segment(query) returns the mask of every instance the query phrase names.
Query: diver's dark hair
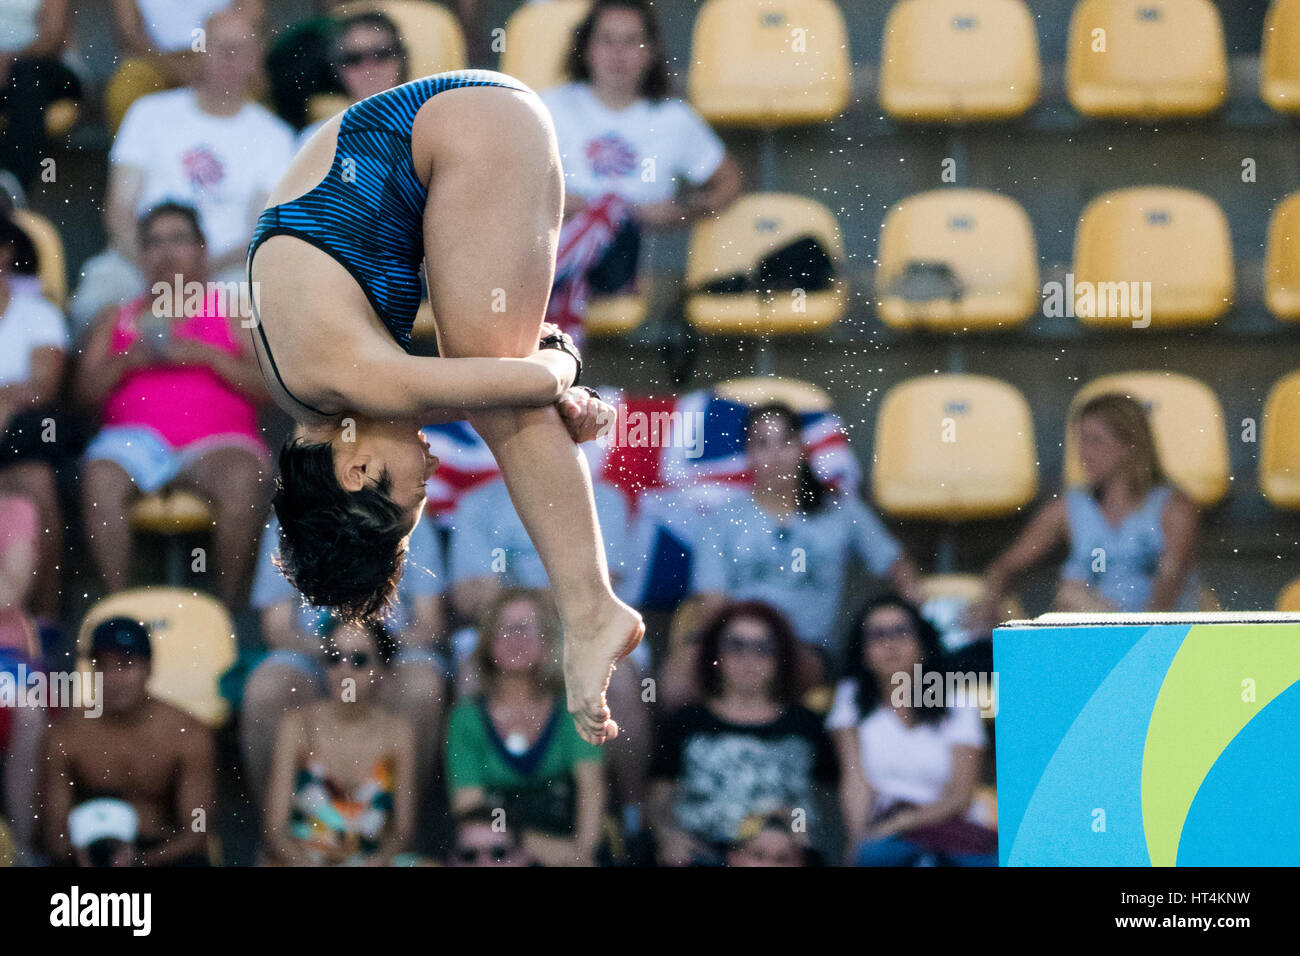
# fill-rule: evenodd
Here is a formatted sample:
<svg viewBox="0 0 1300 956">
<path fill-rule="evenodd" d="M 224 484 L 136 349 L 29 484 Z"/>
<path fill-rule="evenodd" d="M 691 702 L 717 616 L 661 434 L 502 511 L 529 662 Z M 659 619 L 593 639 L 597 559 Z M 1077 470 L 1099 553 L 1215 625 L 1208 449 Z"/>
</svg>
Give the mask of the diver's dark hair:
<svg viewBox="0 0 1300 956">
<path fill-rule="evenodd" d="M 568 77 L 575 82 L 590 82 L 592 76 L 585 57 L 601 14 L 608 10 L 623 9 L 634 11 L 640 16 L 651 55 L 651 60 L 639 90 L 640 95 L 651 100 L 663 100 L 669 93 L 669 78 L 658 24 L 652 7 L 644 0 L 595 0 L 589 12 L 574 30 L 572 45 L 567 56 L 565 67 Z"/>
<path fill-rule="evenodd" d="M 391 477 L 384 471 L 375 485 L 353 492 L 346 490 L 335 475 L 332 445 L 327 442 L 308 442 L 290 437 L 281 450 L 272 504 L 281 529 L 276 566 L 311 605 L 330 609 L 343 621 L 359 621 L 382 613 L 391 602 L 401 576 L 410 529 L 405 513 L 391 498 Z"/>
</svg>

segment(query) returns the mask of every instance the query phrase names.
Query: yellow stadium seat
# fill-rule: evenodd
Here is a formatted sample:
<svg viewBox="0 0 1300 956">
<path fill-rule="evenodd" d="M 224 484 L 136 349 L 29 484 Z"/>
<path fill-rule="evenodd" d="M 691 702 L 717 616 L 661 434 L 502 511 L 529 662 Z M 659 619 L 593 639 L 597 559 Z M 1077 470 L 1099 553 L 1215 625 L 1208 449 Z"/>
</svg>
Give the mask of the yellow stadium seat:
<svg viewBox="0 0 1300 956">
<path fill-rule="evenodd" d="M 52 223 L 44 217 L 27 209 L 15 209 L 12 215 L 14 223 L 24 231 L 35 247 L 38 261 L 38 275 L 41 282 L 42 295 L 61 309 L 65 307 L 67 298 L 67 279 L 65 255 L 62 240 Z"/>
<path fill-rule="evenodd" d="M 781 402 L 801 413 L 819 412 L 830 410 L 832 404 L 829 394 L 817 386 L 797 379 L 772 376 L 750 376 L 725 381 L 717 385 L 715 390 L 718 397 L 751 407 L 772 402 Z"/>
<path fill-rule="evenodd" d="M 1300 0 L 1273 0 L 1267 15 L 1263 32 L 1260 77 L 1261 98 L 1274 110 L 1289 113 L 1300 113 Z"/>
<path fill-rule="evenodd" d="M 315 123 L 327 120 L 348 108 L 350 101 L 346 95 L 326 93 L 310 96 L 307 105 L 309 123 Z"/>
<path fill-rule="evenodd" d="M 1296 578 L 1285 587 L 1278 597 L 1275 610 L 1288 613 L 1300 613 L 1300 578 Z"/>
<path fill-rule="evenodd" d="M 336 8 L 332 15 L 339 20 L 367 10 L 380 10 L 395 23 L 408 50 L 411 77 L 416 78 L 439 72 L 466 68 L 467 61 L 466 46 L 460 25 L 454 14 L 444 6 L 424 0 L 356 0 Z"/>
<path fill-rule="evenodd" d="M 720 125 L 781 126 L 830 121 L 843 112 L 849 101 L 852 68 L 844 19 L 834 0 L 708 0 L 695 18 L 688 83 L 689 99 L 706 120 Z"/>
<path fill-rule="evenodd" d="M 1291 510 L 1300 510 L 1300 372 L 1294 372 L 1281 379 L 1271 390 L 1267 399 L 1261 428 L 1259 480 L 1262 492 L 1274 507 Z"/>
<path fill-rule="evenodd" d="M 641 325 L 648 314 L 650 301 L 649 292 L 644 289 L 632 294 L 603 296 L 593 296 L 588 300 L 584 328 L 587 335 L 599 337 L 626 334 Z"/>
<path fill-rule="evenodd" d="M 1037 251 L 1031 223 L 1021 206 L 1010 198 L 984 190 L 951 188 L 931 191 L 908 198 L 888 212 L 880 234 L 876 280 L 878 311 L 885 324 L 900 329 L 959 330 L 1014 327 L 1023 323 L 1038 309 L 1040 301 Z"/>
<path fill-rule="evenodd" d="M 901 0 L 891 9 L 885 28 L 879 85 L 881 107 L 893 118 L 904 121 L 935 121 L 954 122 L 1005 119 L 1022 115 L 1037 102 L 1041 86 L 1041 71 L 1035 20 L 1023 0 Z"/>
<path fill-rule="evenodd" d="M 721 214 L 698 223 L 693 230 L 688 249 L 687 284 L 693 290 L 710 281 L 752 271 L 763 257 L 799 238 L 817 238 L 836 265 L 842 264 L 844 253 L 840 230 L 831 211 L 816 201 L 792 194 L 766 193 L 744 196 Z M 803 290 L 783 291 L 767 297 L 755 291 L 732 294 L 694 292 L 687 298 L 686 313 L 691 323 L 704 332 L 748 334 L 811 332 L 838 321 L 847 306 L 847 283 L 838 275 L 828 289 L 797 294 Z"/>
<path fill-rule="evenodd" d="M 1232 307 L 1235 280 L 1231 238 L 1225 214 L 1213 200 L 1196 192 L 1173 187 L 1128 188 L 1106 193 L 1093 200 L 1083 212 L 1076 232 L 1073 289 L 1065 292 L 1073 303 L 1075 315 L 1085 324 L 1109 328 L 1143 327 L 1145 305 L 1150 307 L 1150 328 L 1164 328 L 1212 323 Z M 1150 301 L 1144 294 L 1150 282 Z"/>
<path fill-rule="evenodd" d="M 191 533 L 207 529 L 211 526 L 213 519 L 208 507 L 198 496 L 186 491 L 177 490 L 162 492 L 144 497 L 132 506 L 129 513 L 129 522 L 134 530 L 161 535 L 170 535 Z"/>
<path fill-rule="evenodd" d="M 130 57 L 123 59 L 106 84 L 104 92 L 104 110 L 109 132 L 115 135 L 130 106 L 142 96 L 163 91 L 172 86 L 167 76 L 155 61 L 142 57 Z"/>
<path fill-rule="evenodd" d="M 218 690 L 219 677 L 234 664 L 236 657 L 236 639 L 231 618 L 222 603 L 207 595 L 179 588 L 143 588 L 120 592 L 97 603 L 87 615 L 80 629 L 78 644 L 82 659 L 88 659 L 90 636 L 95 626 L 109 618 L 123 616 L 143 623 L 150 630 L 153 655 L 153 671 L 149 686 L 150 693 L 193 714 L 209 726 L 218 727 L 228 718 L 229 706 Z"/>
<path fill-rule="evenodd" d="M 1076 394 L 1070 405 L 1069 420 L 1073 421 L 1075 411 L 1095 396 L 1112 392 L 1130 396 L 1146 408 L 1160 464 L 1169 481 L 1199 506 L 1208 507 L 1218 503 L 1227 493 L 1231 480 L 1224 413 L 1216 396 L 1206 384 L 1188 376 L 1160 371 L 1135 371 L 1104 376 L 1090 382 Z M 1083 484 L 1084 476 L 1078 455 L 1078 437 L 1073 427 L 1066 428 L 1064 469 L 1066 485 Z"/>
<path fill-rule="evenodd" d="M 1067 95 L 1074 108 L 1085 115 L 1101 118 L 1129 118 L 1147 121 L 1206 115 L 1221 106 L 1228 94 L 1228 69 L 1223 26 L 1211 0 L 1082 0 L 1075 6 L 1071 20 L 1066 71 Z"/>
<path fill-rule="evenodd" d="M 1270 221 L 1265 269 L 1265 298 L 1268 309 L 1277 318 L 1290 321 L 1300 320 L 1300 191 L 1288 197 L 1277 207 Z"/>
<path fill-rule="evenodd" d="M 874 502 L 894 517 L 954 521 L 1005 516 L 1029 504 L 1037 493 L 1037 469 L 1032 419 L 1027 401 L 1013 386 L 990 377 L 961 374 L 942 374 L 913 378 L 892 387 L 884 397 L 876 425 L 872 481 Z"/>
<path fill-rule="evenodd" d="M 522 81 L 533 89 L 538 91 L 566 82 L 564 67 L 572 42 L 574 30 L 590 9 L 591 0 L 551 0 L 545 3 L 525 4 L 515 11 L 506 22 L 503 48 L 500 59 L 500 70 Z"/>
</svg>

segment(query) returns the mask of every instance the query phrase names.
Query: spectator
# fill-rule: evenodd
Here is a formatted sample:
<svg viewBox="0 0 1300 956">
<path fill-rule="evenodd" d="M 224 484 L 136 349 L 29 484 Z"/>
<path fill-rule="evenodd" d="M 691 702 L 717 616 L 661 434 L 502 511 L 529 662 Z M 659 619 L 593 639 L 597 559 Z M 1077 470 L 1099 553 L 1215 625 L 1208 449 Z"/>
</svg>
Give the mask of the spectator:
<svg viewBox="0 0 1300 956">
<path fill-rule="evenodd" d="M 471 808 L 457 815 L 455 843 L 450 860 L 450 865 L 460 867 L 482 867 L 501 866 L 514 867 L 530 865 L 522 849 L 518 830 L 503 825 L 503 816 L 484 806 Z"/>
<path fill-rule="evenodd" d="M 822 684 L 831 673 L 837 622 L 851 557 L 858 555 L 875 575 L 886 577 L 894 587 L 911 595 L 919 592 L 919 572 L 874 513 L 855 497 L 835 494 L 817 479 L 802 450 L 799 415 L 788 406 L 773 403 L 752 407 L 746 421 L 746 453 L 754 481 L 753 491 L 721 507 L 695 553 L 694 590 L 720 605 L 726 600 L 762 599 L 775 605 L 795 627 L 799 645 L 800 687 Z"/>
<path fill-rule="evenodd" d="M 292 711 L 282 721 L 277 735 L 269 792 L 264 817 L 269 855 L 277 862 L 292 865 L 391 865 L 393 858 L 406 851 L 413 833 L 416 802 L 414 786 L 414 732 L 408 721 L 380 704 L 382 683 L 389 678 L 396 645 L 382 624 L 373 621 L 338 626 L 327 634 L 325 660 L 332 686 L 329 697 Z"/>
<path fill-rule="evenodd" d="M 36 176 L 46 152 L 45 110 L 52 103 L 62 99 L 75 99 L 81 96 L 81 81 L 62 59 L 67 47 L 70 29 L 69 0 L 0 0 L 0 114 L 5 126 L 0 142 L 0 170 L 11 172 L 20 187 L 26 188 Z"/>
<path fill-rule="evenodd" d="M 206 244 L 194 209 L 167 202 L 144 215 L 139 226 L 142 258 L 151 287 L 164 289 L 161 295 L 142 295 L 98 322 L 83 352 L 76 383 L 77 401 L 100 416 L 104 425 L 88 446 L 83 477 L 83 507 L 88 538 L 97 569 L 110 593 L 125 586 L 132 556 L 127 505 L 140 492 L 151 494 L 176 481 L 192 485 L 217 511 L 215 540 L 220 579 L 217 591 L 230 608 L 243 607 L 263 501 L 261 482 L 269 454 L 258 432 L 256 405 L 265 399 L 263 382 L 247 340 L 219 291 L 201 283 L 207 278 Z M 207 293 L 179 304 L 174 290 L 198 283 Z"/>
<path fill-rule="evenodd" d="M 984 577 L 986 599 L 970 609 L 971 622 L 986 631 L 996 624 L 997 609 L 1011 585 L 1063 543 L 1070 547 L 1052 606 L 1059 611 L 1089 612 L 1194 611 L 1198 609 L 1199 585 L 1193 569 L 1199 520 L 1196 506 L 1183 494 L 1165 482 L 1144 408 L 1131 397 L 1113 393 L 1098 395 L 1083 405 L 1073 420 L 1086 485 L 1073 488 L 1040 509 L 1016 541 L 987 570 Z"/>
<path fill-rule="evenodd" d="M 718 137 L 685 102 L 668 97 L 668 73 L 652 6 L 645 0 L 597 0 L 576 30 L 566 69 L 572 82 L 540 93 L 554 121 L 565 178 L 565 205 L 555 282 L 546 318 L 580 341 L 588 292 L 616 293 L 634 285 L 642 229 L 673 228 L 721 211 L 740 193 L 740 170 Z"/>
<path fill-rule="evenodd" d="M 795 638 L 787 621 L 776 609 L 755 600 L 725 606 L 712 620 L 702 636 L 698 667 L 704 702 L 683 707 L 666 720 L 652 766 L 651 813 L 662 865 L 721 865 L 747 816 L 787 807 L 799 808 L 808 833 L 816 833 L 820 815 L 814 805 L 820 798 L 822 785 L 834 784 L 835 766 L 830 744 L 816 716 L 796 702 Z"/>
<path fill-rule="evenodd" d="M 171 0 L 113 0 L 113 13 L 123 62 L 105 89 L 105 107 L 110 130 L 116 132 L 133 102 L 141 96 L 184 85 L 195 68 L 196 56 L 208 51 L 203 29 L 210 16 L 226 10 L 240 12 L 248 21 L 250 34 L 259 30 L 264 14 L 264 0 L 187 0 L 183 4 Z"/>
<path fill-rule="evenodd" d="M 605 809 L 605 783 L 600 749 L 582 740 L 567 717 L 558 657 L 559 621 L 546 592 L 507 588 L 493 602 L 485 613 L 483 636 L 475 652 L 483 693 L 473 698 L 462 698 L 451 711 L 447 744 L 447 776 L 453 814 L 480 805 L 503 809 L 507 827 L 518 828 L 521 845 L 528 856 L 546 866 L 592 865 Z"/>
<path fill-rule="evenodd" d="M 29 674 L 41 670 L 42 654 L 37 628 L 26 608 L 27 597 L 31 589 L 38 560 L 40 532 L 36 508 L 24 498 L 0 497 L 0 673 L 17 688 L 21 664 Z M 25 857 L 32 842 L 32 815 L 24 810 L 34 805 L 35 779 L 40 738 L 44 728 L 45 716 L 41 709 L 30 707 L 8 707 L 0 703 L 0 817 L 7 816 L 12 820 L 12 837 L 19 855 Z"/>
<path fill-rule="evenodd" d="M 273 515 L 263 535 L 250 604 L 259 612 L 262 634 L 270 652 L 258 660 L 244 687 L 240 723 L 241 746 L 249 789 L 259 799 L 264 796 L 276 733 L 285 712 L 322 697 L 327 693 L 327 674 L 319 652 L 322 633 L 332 625 L 328 612 L 310 609 L 275 566 L 279 537 L 279 523 Z M 399 585 L 397 600 L 386 625 L 398 645 L 393 667 L 381 690 L 383 704 L 421 731 L 416 736 L 416 789 L 421 798 L 429 792 L 442 740 L 436 731 L 441 725 L 449 664 L 443 651 L 443 615 L 441 591 L 446 579 L 434 523 L 422 520 L 411 533 L 404 574 Z"/>
<path fill-rule="evenodd" d="M 266 70 L 269 81 L 269 98 L 276 114 L 298 131 L 309 123 L 309 102 L 313 96 L 324 94 L 341 94 L 343 90 L 333 65 L 333 47 L 339 21 L 330 14 L 349 0 L 314 0 L 314 15 L 293 24 L 271 43 L 266 60 Z"/>
<path fill-rule="evenodd" d="M 221 282 L 244 282 L 246 252 L 256 219 L 292 157 L 294 145 L 292 130 L 251 98 L 259 67 L 260 45 L 248 17 L 229 10 L 213 15 L 207 23 L 206 51 L 197 59 L 190 86 L 143 97 L 131 106 L 112 145 L 106 208 L 109 249 L 87 263 L 71 311 L 74 322 L 82 327 L 105 308 L 135 298 L 143 280 L 136 227 L 139 214 L 163 201 L 178 201 L 195 207 L 208 244 L 212 277 Z"/>
<path fill-rule="evenodd" d="M 215 798 L 215 745 L 210 731 L 191 714 L 151 696 L 146 688 L 152 672 L 150 635 L 142 624 L 123 617 L 101 622 L 91 634 L 92 667 L 102 676 L 102 713 L 98 719 L 88 720 L 81 712 L 65 711 L 51 726 L 45 740 L 42 813 L 46 845 L 55 862 L 70 863 L 75 860 L 68 819 L 74 808 L 91 799 L 113 798 L 130 804 L 139 818 L 133 865 L 156 866 L 207 865 L 207 826 L 212 824 Z M 200 814 L 205 826 L 195 826 Z"/>
<path fill-rule="evenodd" d="M 975 701 L 942 698 L 933 706 L 917 706 L 912 687 L 918 665 L 923 675 L 945 672 L 938 633 L 915 606 L 892 594 L 869 603 L 858 616 L 848 644 L 847 675 L 838 685 L 827 725 L 834 737 L 841 766 L 841 806 L 848 838 L 846 861 L 861 866 L 909 866 L 928 857 L 939 865 L 996 866 L 996 834 L 981 825 L 972 811 L 972 796 L 979 777 L 986 738 Z"/>
<path fill-rule="evenodd" d="M 331 63 L 350 105 L 408 81 L 410 77 L 408 51 L 397 25 L 381 11 L 367 11 L 347 18 L 338 26 L 332 46 Z M 325 118 L 311 124 L 304 129 L 298 139 L 299 148 L 330 119 Z"/>
<path fill-rule="evenodd" d="M 59 616 L 59 574 L 63 542 L 63 521 L 56 483 L 56 469 L 69 449 L 68 425 L 55 407 L 65 369 L 68 334 L 63 315 L 26 280 L 35 269 L 35 250 L 25 233 L 7 216 L 0 213 L 0 494 L 25 497 L 36 506 L 42 531 L 37 576 L 31 595 L 31 610 L 50 623 Z"/>
<path fill-rule="evenodd" d="M 809 867 L 813 853 L 804 837 L 793 829 L 791 822 L 795 815 L 793 809 L 788 808 L 779 812 L 753 815 L 745 820 L 741 827 L 736 840 L 727 855 L 727 865 L 733 867 Z"/>
</svg>

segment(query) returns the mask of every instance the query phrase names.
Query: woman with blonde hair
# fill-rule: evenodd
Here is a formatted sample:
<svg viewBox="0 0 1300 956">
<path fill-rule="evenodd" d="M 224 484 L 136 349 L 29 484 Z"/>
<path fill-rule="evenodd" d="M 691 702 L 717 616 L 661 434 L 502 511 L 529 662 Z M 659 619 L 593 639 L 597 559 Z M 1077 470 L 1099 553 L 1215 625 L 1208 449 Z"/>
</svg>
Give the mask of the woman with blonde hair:
<svg viewBox="0 0 1300 956">
<path fill-rule="evenodd" d="M 1089 400 L 1077 411 L 1070 426 L 1077 429 L 1079 454 L 1085 481 L 1041 508 L 1015 542 L 985 572 L 987 599 L 973 609 L 973 616 L 991 627 L 992 612 L 1013 581 L 1063 543 L 1070 547 L 1053 603 L 1056 610 L 1082 612 L 1196 611 L 1199 590 L 1193 568 L 1199 517 L 1197 508 L 1184 494 L 1168 484 L 1161 468 L 1146 411 L 1139 402 L 1126 395 L 1106 392 Z"/>
<path fill-rule="evenodd" d="M 458 813 L 481 804 L 502 809 L 504 824 L 519 834 L 525 854 L 543 865 L 593 865 L 606 799 L 601 749 L 583 740 L 565 715 L 564 684 L 559 658 L 561 623 L 547 591 L 513 588 L 504 590 L 486 609 L 473 659 L 480 693 L 462 698 L 450 712 L 446 764 L 452 812 Z"/>
</svg>

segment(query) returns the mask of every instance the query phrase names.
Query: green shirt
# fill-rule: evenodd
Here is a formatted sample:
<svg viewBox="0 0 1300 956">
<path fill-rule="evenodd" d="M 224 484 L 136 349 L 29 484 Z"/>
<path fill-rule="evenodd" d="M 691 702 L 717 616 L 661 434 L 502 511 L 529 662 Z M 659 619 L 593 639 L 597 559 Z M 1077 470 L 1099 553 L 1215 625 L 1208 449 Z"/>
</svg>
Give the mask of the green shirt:
<svg viewBox="0 0 1300 956">
<path fill-rule="evenodd" d="M 484 697 L 458 701 L 451 714 L 447 745 L 447 775 L 450 792 L 479 786 L 486 792 L 488 807 L 506 809 L 507 824 L 564 834 L 573 830 L 576 805 L 574 771 L 578 763 L 604 760 L 601 749 L 582 740 L 558 697 L 555 701 L 549 722 L 531 748 L 521 755 L 511 754 L 491 723 Z"/>
</svg>

